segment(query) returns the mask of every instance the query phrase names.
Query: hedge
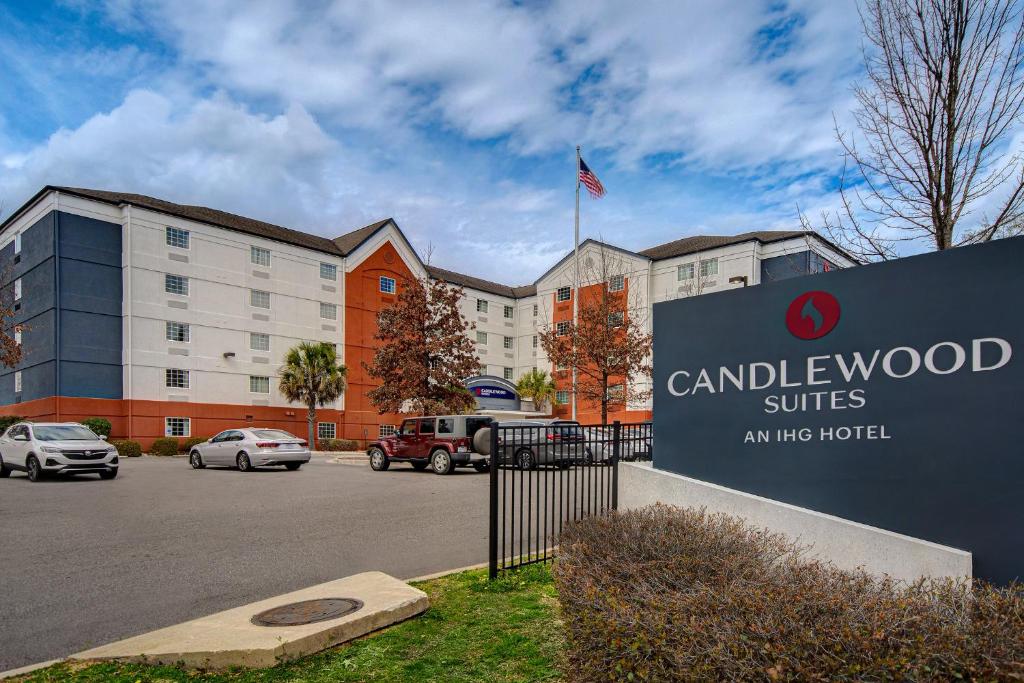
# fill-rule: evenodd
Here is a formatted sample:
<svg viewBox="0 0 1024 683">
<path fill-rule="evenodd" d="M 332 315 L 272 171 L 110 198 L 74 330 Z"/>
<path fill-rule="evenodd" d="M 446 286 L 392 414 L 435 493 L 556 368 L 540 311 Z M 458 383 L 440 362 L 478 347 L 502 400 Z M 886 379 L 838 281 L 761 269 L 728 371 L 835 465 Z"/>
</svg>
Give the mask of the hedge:
<svg viewBox="0 0 1024 683">
<path fill-rule="evenodd" d="M 193 446 L 204 443 L 209 439 L 197 437 L 191 437 L 186 439 L 185 439 L 181 445 L 181 448 L 179 452 L 185 453 L 189 453 Z"/>
<path fill-rule="evenodd" d="M 96 434 L 109 437 L 112 430 L 111 422 L 108 419 L 99 417 L 92 417 L 81 420 L 80 424 L 88 428 Z"/>
<path fill-rule="evenodd" d="M 26 419 L 22 417 L 15 415 L 10 416 L 0 416 L 0 433 L 4 432 L 11 426 Z"/>
<path fill-rule="evenodd" d="M 356 451 L 360 450 L 359 445 L 355 440 L 345 439 L 319 439 L 318 444 L 319 450 L 324 451 Z"/>
<path fill-rule="evenodd" d="M 150 449 L 150 454 L 157 456 L 171 456 L 175 455 L 180 451 L 178 439 L 170 437 L 162 437 L 154 440 L 153 444 Z"/>
<path fill-rule="evenodd" d="M 115 447 L 120 457 L 136 457 L 141 456 L 142 452 L 141 446 L 137 441 L 129 440 L 121 440 L 111 440 L 110 444 Z"/>
<path fill-rule="evenodd" d="M 920 581 L 910 586 L 807 559 L 804 551 L 781 536 L 747 526 L 739 519 L 697 510 L 658 506 L 583 520 L 563 529 L 555 577 L 569 641 L 564 673 L 569 681 L 868 680 L 1019 680 L 1024 674 L 1024 588 L 1018 583 L 1002 589 L 980 582 Z"/>
</svg>

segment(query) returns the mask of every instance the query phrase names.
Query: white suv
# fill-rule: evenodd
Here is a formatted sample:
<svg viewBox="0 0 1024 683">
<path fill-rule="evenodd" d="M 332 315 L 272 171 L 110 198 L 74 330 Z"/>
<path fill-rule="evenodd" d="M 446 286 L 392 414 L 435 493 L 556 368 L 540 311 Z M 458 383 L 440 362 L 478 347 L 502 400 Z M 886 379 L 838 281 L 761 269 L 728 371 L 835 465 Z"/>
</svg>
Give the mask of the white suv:
<svg viewBox="0 0 1024 683">
<path fill-rule="evenodd" d="M 96 473 L 103 479 L 114 479 L 117 475 L 119 462 L 116 449 L 83 425 L 76 423 L 17 423 L 9 428 L 0 439 L 0 478 L 8 477 L 12 470 L 26 471 L 30 481 L 37 482 L 48 474 L 73 474 Z"/>
</svg>

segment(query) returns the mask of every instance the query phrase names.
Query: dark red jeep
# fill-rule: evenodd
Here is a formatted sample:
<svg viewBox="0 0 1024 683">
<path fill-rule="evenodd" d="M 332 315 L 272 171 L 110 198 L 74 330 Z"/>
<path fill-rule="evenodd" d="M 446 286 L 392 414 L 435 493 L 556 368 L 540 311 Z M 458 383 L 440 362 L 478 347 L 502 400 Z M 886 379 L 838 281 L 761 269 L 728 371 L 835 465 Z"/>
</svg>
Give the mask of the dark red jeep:
<svg viewBox="0 0 1024 683">
<path fill-rule="evenodd" d="M 416 470 L 424 470 L 429 466 L 436 474 L 448 474 L 459 466 L 472 466 L 479 472 L 488 471 L 489 457 L 474 451 L 473 436 L 479 429 L 492 424 L 492 418 L 478 415 L 451 415 L 413 418 L 404 420 L 396 434 L 382 438 L 369 444 L 367 451 L 372 469 L 376 471 L 386 471 L 392 462 L 409 462 Z"/>
</svg>

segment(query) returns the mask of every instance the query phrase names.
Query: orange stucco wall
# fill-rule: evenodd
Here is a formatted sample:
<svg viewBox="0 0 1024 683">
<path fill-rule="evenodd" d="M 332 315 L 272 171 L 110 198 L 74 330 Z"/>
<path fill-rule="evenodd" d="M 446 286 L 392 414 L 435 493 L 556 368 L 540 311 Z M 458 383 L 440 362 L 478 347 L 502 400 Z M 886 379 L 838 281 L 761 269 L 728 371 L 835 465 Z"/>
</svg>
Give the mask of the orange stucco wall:
<svg viewBox="0 0 1024 683">
<path fill-rule="evenodd" d="M 618 420 L 622 422 L 638 422 L 651 419 L 652 410 L 626 410 L 624 406 L 608 406 L 608 423 Z M 601 406 L 599 402 L 581 400 L 577 405 L 577 420 L 582 424 L 597 424 L 601 422 Z M 571 321 L 573 317 L 573 299 L 563 302 L 557 302 L 557 293 L 552 293 L 553 324 L 563 321 Z M 589 302 L 598 301 L 606 285 L 602 283 L 580 288 L 580 305 L 584 306 Z M 551 371 L 558 389 L 572 391 L 572 371 L 558 371 L 552 366 Z M 570 419 L 572 410 L 570 403 L 554 407 L 554 416 L 565 419 Z M 610 385 L 622 382 L 623 378 L 613 377 L 608 380 Z M 624 299 L 628 301 L 628 278 L 622 293 Z M 573 289 L 571 297 L 577 296 L 577 292 Z"/>
<path fill-rule="evenodd" d="M 345 395 L 345 426 L 340 429 L 339 436 L 361 441 L 377 439 L 380 424 L 398 424 L 404 416 L 391 414 L 380 415 L 365 394 L 378 385 L 363 367 L 363 363 L 371 363 L 376 346 L 377 314 L 381 309 L 395 302 L 398 292 L 413 275 L 391 243 L 386 242 L 345 277 L 345 336 L 344 361 L 348 371 L 348 388 Z M 379 280 L 382 275 L 396 279 L 396 295 L 380 293 Z"/>
<path fill-rule="evenodd" d="M 304 437 L 307 432 L 305 408 L 301 407 L 275 407 L 208 403 L 126 400 L 66 397 L 51 397 L 0 407 L 0 415 L 17 415 L 37 421 L 78 421 L 91 417 L 103 417 L 111 421 L 113 438 L 132 438 L 148 449 L 156 438 L 164 437 L 165 417 L 189 417 L 191 426 L 191 436 L 206 438 L 226 429 L 244 426 L 279 428 Z M 345 415 L 340 411 L 321 408 L 318 412 L 318 422 L 336 422 L 340 434 Z"/>
</svg>

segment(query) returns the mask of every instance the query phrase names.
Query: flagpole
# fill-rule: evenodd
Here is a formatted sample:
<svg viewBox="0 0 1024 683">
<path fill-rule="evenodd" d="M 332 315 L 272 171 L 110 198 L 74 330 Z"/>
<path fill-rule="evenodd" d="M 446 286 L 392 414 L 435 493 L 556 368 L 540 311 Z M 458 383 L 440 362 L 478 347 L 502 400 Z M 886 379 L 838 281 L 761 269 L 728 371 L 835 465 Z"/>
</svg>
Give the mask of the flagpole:
<svg viewBox="0 0 1024 683">
<path fill-rule="evenodd" d="M 581 147 L 577 144 L 576 149 L 575 215 L 574 236 L 574 255 L 575 285 L 573 295 L 573 330 L 577 329 L 578 319 L 580 288 L 579 252 L 580 185 L 580 171 Z M 571 419 L 575 421 L 577 417 L 577 369 L 575 360 L 577 356 L 576 345 L 576 336 L 575 333 L 572 340 L 573 344 L 572 390 L 572 396 Z"/>
</svg>

